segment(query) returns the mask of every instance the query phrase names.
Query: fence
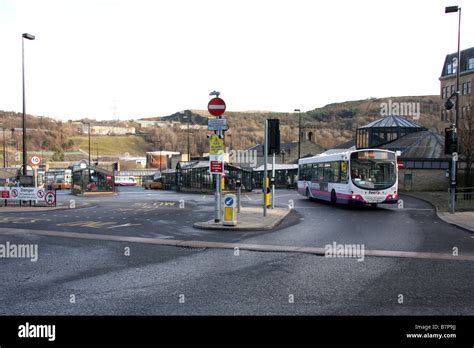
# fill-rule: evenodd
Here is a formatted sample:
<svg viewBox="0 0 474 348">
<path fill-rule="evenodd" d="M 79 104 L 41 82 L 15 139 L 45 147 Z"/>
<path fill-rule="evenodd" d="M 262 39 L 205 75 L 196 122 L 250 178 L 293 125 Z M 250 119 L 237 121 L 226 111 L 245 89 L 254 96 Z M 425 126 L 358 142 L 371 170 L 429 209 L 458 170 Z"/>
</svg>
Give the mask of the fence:
<svg viewBox="0 0 474 348">
<path fill-rule="evenodd" d="M 457 188 L 455 194 L 455 207 L 454 205 L 455 210 L 474 210 L 474 187 L 467 187 L 463 188 Z M 448 206 L 451 211 L 451 187 L 448 191 Z"/>
</svg>

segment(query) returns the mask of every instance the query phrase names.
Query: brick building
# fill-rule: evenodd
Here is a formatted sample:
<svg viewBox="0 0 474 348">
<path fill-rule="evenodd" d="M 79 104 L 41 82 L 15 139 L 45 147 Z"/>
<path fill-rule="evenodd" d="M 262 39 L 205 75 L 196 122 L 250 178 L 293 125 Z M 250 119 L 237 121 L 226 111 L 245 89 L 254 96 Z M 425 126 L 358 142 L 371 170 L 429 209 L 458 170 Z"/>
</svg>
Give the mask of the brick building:
<svg viewBox="0 0 474 348">
<path fill-rule="evenodd" d="M 460 77 L 459 83 L 460 85 L 460 115 L 462 119 L 464 113 L 468 112 L 468 106 L 467 104 L 468 98 L 472 96 L 472 89 L 474 82 L 474 47 L 471 47 L 460 52 L 461 54 L 461 61 L 459 73 Z M 457 68 L 456 64 L 457 56 L 457 51 L 456 53 L 448 54 L 445 59 L 440 78 L 439 76 L 440 84 L 440 94 L 443 100 L 448 99 L 455 91 Z M 453 119 L 455 108 L 448 111 L 444 110 L 443 109 L 442 114 L 443 119 L 447 121 Z"/>
</svg>

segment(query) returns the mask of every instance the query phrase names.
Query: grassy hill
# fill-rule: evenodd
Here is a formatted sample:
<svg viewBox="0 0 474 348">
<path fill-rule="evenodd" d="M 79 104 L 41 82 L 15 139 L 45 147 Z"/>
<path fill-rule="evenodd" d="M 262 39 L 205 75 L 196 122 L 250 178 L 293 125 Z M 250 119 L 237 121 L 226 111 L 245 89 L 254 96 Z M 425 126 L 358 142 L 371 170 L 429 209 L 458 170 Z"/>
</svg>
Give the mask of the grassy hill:
<svg viewBox="0 0 474 348">
<path fill-rule="evenodd" d="M 94 158 L 96 154 L 96 144 L 99 144 L 99 156 L 124 156 L 126 152 L 131 156 L 144 156 L 145 152 L 154 150 L 152 144 L 146 141 L 143 136 L 135 135 L 136 136 L 131 135 L 127 136 L 91 136 L 91 154 Z M 75 136 L 71 138 L 78 149 L 88 152 L 88 136 Z"/>
</svg>

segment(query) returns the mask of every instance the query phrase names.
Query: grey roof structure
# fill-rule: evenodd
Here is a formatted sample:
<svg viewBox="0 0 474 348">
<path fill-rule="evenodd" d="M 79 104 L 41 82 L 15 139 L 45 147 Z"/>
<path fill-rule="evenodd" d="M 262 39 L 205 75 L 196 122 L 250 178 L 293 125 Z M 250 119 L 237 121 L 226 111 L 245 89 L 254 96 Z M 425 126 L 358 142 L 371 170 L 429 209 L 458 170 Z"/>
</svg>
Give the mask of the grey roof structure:
<svg viewBox="0 0 474 348">
<path fill-rule="evenodd" d="M 403 128 L 413 128 L 421 130 L 426 130 L 426 128 L 412 121 L 407 119 L 400 116 L 393 115 L 389 115 L 374 121 L 366 125 L 360 127 L 357 129 L 380 128 L 389 128 L 393 127 L 394 128 L 398 127 Z"/>
<path fill-rule="evenodd" d="M 380 148 L 387 149 L 394 151 L 401 151 L 401 158 L 448 159 L 451 157 L 444 154 L 444 136 L 430 131 L 422 131 L 408 134 L 390 143 L 380 146 Z"/>
</svg>

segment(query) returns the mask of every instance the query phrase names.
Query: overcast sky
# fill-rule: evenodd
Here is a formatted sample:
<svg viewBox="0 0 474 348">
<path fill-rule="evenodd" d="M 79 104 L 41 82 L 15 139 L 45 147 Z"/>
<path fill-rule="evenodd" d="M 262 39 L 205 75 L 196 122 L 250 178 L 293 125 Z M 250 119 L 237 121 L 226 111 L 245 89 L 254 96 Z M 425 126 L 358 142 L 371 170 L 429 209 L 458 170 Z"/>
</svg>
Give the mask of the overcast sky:
<svg viewBox="0 0 474 348">
<path fill-rule="evenodd" d="M 37 36 L 35 41 L 25 41 L 27 113 L 56 117 L 65 120 L 86 117 L 101 119 L 125 119 L 167 115 L 183 109 L 206 109 L 211 90 L 219 90 L 228 110 L 237 111 L 256 110 L 289 111 L 299 108 L 305 111 L 331 103 L 374 97 L 439 94 L 439 75 L 445 55 L 457 50 L 457 14 L 444 14 L 444 7 L 457 4 L 462 7 L 461 47 L 466 48 L 474 46 L 474 1 L 470 0 L 323 1 L 315 0 L 127 0 L 0 0 L 0 109 L 20 112 L 22 108 L 21 79 L 21 34 L 27 32 Z"/>
</svg>

